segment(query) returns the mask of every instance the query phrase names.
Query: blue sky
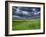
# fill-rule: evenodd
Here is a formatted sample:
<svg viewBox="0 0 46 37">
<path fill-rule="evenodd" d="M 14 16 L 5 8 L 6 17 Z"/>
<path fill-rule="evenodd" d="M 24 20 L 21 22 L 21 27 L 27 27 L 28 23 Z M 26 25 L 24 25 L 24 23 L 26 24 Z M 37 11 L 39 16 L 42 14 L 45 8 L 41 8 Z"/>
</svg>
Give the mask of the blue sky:
<svg viewBox="0 0 46 37">
<path fill-rule="evenodd" d="M 27 19 L 36 18 L 40 17 L 40 8 L 38 7 L 22 7 L 14 6 L 13 5 L 12 10 L 13 19 Z"/>
</svg>

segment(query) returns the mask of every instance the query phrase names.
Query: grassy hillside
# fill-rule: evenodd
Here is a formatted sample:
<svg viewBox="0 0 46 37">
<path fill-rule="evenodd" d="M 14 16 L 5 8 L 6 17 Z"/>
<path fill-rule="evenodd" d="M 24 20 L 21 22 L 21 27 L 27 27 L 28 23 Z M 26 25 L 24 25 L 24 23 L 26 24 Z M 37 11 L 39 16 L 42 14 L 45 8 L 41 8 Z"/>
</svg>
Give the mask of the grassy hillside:
<svg viewBox="0 0 46 37">
<path fill-rule="evenodd" d="M 27 20 L 19 21 L 12 21 L 12 30 L 29 30 L 36 29 L 40 29 L 40 20 L 38 19 L 32 19 L 34 20 L 29 20 L 25 21 Z"/>
</svg>

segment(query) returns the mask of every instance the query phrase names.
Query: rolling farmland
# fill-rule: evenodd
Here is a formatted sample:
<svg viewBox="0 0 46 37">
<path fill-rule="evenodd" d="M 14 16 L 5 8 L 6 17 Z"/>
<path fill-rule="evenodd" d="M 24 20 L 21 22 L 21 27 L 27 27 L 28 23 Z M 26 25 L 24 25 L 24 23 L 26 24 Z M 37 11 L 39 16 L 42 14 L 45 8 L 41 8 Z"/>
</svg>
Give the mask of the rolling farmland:
<svg viewBox="0 0 46 37">
<path fill-rule="evenodd" d="M 38 19 L 33 20 L 35 19 L 31 20 L 25 21 L 27 20 L 19 21 L 12 21 L 13 23 L 12 22 L 13 28 L 11 29 L 16 30 L 29 30 L 36 29 L 40 29 L 40 20 Z"/>
</svg>

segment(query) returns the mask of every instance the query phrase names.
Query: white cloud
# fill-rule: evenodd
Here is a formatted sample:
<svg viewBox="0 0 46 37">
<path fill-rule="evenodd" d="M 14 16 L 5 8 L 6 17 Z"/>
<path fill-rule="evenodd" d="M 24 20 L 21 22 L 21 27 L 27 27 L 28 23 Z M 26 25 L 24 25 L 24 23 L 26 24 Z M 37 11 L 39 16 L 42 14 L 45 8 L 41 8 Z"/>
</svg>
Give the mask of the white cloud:
<svg viewBox="0 0 46 37">
<path fill-rule="evenodd" d="M 21 14 L 19 13 L 21 13 L 20 10 L 21 12 L 20 8 L 17 8 L 15 13 Z"/>
<path fill-rule="evenodd" d="M 36 9 L 33 9 L 34 12 Z"/>
<path fill-rule="evenodd" d="M 13 17 L 17 17 L 17 18 L 21 16 L 13 15 Z"/>
<path fill-rule="evenodd" d="M 23 15 L 27 15 L 30 14 L 26 11 L 22 11 Z"/>
<path fill-rule="evenodd" d="M 19 14 L 28 15 L 29 13 L 27 11 L 23 11 L 19 9 L 21 8 L 17 8 L 15 13 Z"/>
<path fill-rule="evenodd" d="M 34 15 L 36 15 L 40 13 L 41 12 L 34 12 Z"/>
<path fill-rule="evenodd" d="M 16 15 L 13 15 L 13 18 L 23 19 L 27 19 L 25 17 L 21 17 Z"/>
<path fill-rule="evenodd" d="M 37 13 L 34 13 L 35 16 Z"/>
</svg>

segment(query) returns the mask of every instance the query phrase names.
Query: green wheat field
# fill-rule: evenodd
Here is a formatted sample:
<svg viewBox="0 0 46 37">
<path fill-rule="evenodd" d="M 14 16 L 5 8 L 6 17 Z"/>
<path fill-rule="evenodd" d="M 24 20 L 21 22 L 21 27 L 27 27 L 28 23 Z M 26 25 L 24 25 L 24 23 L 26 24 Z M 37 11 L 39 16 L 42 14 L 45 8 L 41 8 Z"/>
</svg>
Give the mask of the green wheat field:
<svg viewBox="0 0 46 37">
<path fill-rule="evenodd" d="M 38 19 L 32 19 L 30 20 L 25 20 L 19 21 L 15 20 L 17 21 L 12 21 L 12 30 L 29 30 L 40 29 L 40 20 Z"/>
</svg>

